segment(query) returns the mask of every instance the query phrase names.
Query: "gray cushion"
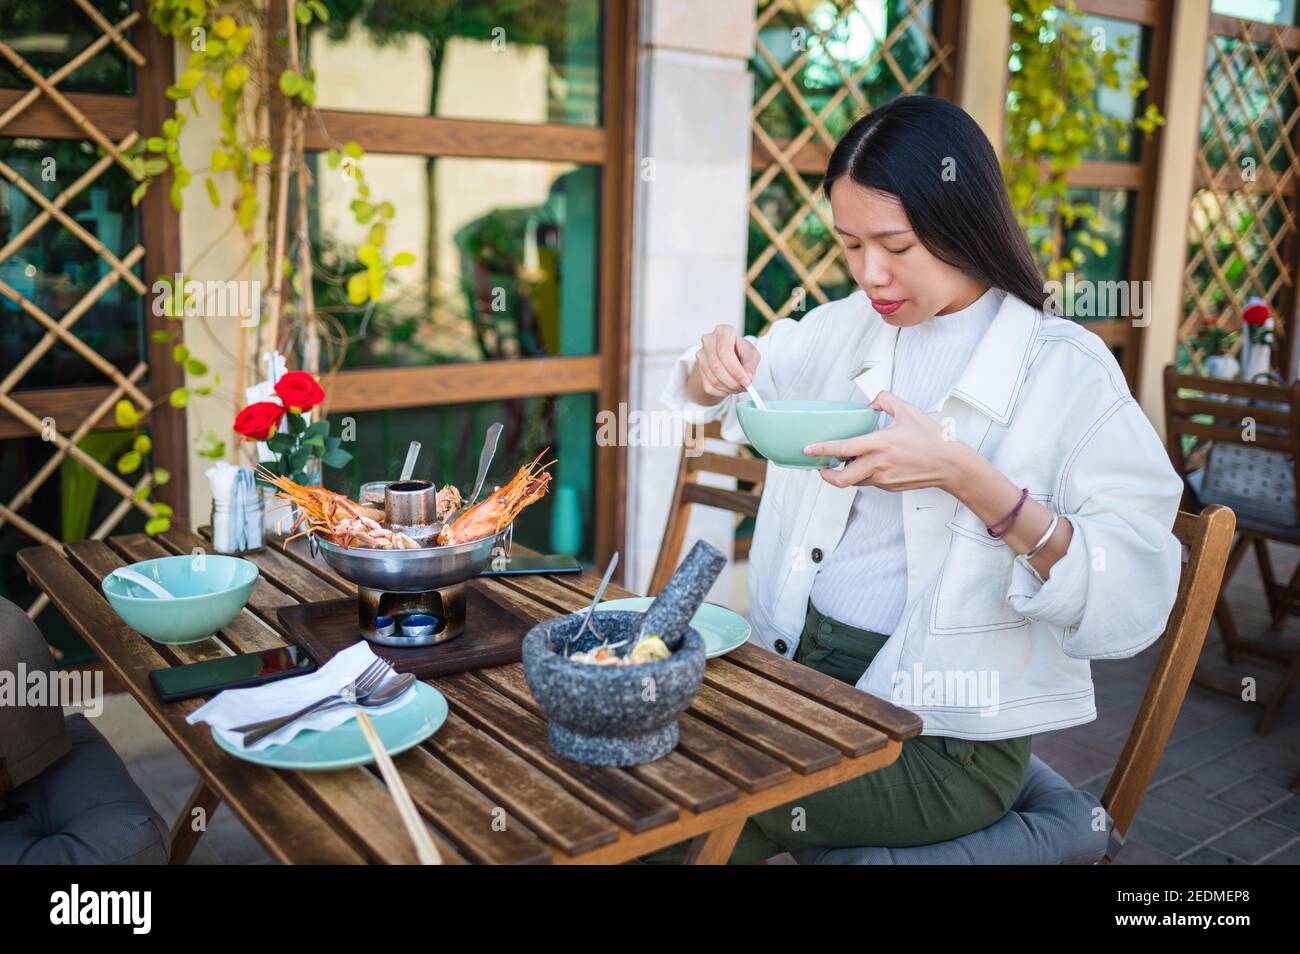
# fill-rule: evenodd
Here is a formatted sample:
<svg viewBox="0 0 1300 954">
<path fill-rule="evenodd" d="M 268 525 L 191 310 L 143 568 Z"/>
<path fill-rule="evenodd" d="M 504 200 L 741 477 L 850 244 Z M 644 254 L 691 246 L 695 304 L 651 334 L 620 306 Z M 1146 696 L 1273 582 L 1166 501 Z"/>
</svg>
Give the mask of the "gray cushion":
<svg viewBox="0 0 1300 954">
<path fill-rule="evenodd" d="M 7 698 L 11 693 L 24 691 L 31 676 L 38 673 L 52 678 L 55 668 L 43 635 L 23 610 L 8 600 L 0 598 L 0 677 L 6 685 L 0 692 L 7 700 L 0 703 L 0 799 L 15 788 L 36 777 L 49 766 L 68 753 L 70 744 L 65 728 L 62 708 L 58 699 L 47 699 L 47 705 L 15 704 Z"/>
<path fill-rule="evenodd" d="M 166 824 L 130 776 L 120 757 L 83 715 L 77 714 L 65 720 L 72 744 L 71 751 L 36 778 L 20 786 L 4 798 L 0 816 L 0 864 L 164 864 L 169 858 L 169 833 Z"/>
<path fill-rule="evenodd" d="M 852 865 L 1041 864 L 1091 864 L 1100 860 L 1105 851 L 1111 822 L 1107 814 L 1105 831 L 1093 831 L 1094 812 L 1101 807 L 1100 801 L 1090 793 L 1077 789 L 1037 757 L 1031 755 L 1027 780 L 1011 809 L 1000 819 L 988 827 L 953 840 L 922 846 L 899 848 L 870 847 L 802 850 L 794 855 L 800 864 Z"/>
</svg>

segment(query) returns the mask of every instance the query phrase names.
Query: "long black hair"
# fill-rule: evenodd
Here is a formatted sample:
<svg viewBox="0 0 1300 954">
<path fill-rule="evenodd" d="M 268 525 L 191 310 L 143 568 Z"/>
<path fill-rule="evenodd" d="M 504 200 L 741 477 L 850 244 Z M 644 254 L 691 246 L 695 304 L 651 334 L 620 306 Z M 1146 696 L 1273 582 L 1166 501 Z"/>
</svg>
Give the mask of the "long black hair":
<svg viewBox="0 0 1300 954">
<path fill-rule="evenodd" d="M 1019 298 L 1036 309 L 1044 308 L 1046 293 L 1043 280 L 1013 212 L 995 152 L 979 125 L 961 108 L 941 98 L 920 95 L 896 98 L 856 121 L 835 146 L 822 185 L 828 200 L 833 183 L 844 176 L 860 186 L 897 196 L 919 240 L 934 256 L 968 275 Z"/>
</svg>

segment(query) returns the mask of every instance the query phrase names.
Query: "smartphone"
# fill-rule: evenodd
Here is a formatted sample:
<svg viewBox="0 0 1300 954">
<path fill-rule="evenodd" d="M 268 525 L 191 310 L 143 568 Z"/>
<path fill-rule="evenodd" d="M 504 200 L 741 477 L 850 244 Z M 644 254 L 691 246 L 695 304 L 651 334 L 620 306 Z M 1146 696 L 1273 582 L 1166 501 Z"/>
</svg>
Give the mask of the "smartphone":
<svg viewBox="0 0 1300 954">
<path fill-rule="evenodd" d="M 520 554 L 507 559 L 500 568 L 489 568 L 482 571 L 482 575 L 544 574 L 551 573 L 582 573 L 581 564 L 572 556 L 553 554 L 526 555 Z"/>
<path fill-rule="evenodd" d="M 150 680 L 162 701 L 174 701 L 214 693 L 223 689 L 255 686 L 314 671 L 318 668 L 316 661 L 304 650 L 297 646 L 288 646 L 255 653 L 238 655 L 193 663 L 150 672 Z"/>
</svg>

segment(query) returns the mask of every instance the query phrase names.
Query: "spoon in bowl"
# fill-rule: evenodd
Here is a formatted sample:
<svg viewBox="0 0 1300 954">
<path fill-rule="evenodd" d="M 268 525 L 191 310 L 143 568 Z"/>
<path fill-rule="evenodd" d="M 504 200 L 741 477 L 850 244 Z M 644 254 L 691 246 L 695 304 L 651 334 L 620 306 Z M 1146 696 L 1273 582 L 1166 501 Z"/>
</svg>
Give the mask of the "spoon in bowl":
<svg viewBox="0 0 1300 954">
<path fill-rule="evenodd" d="M 164 600 L 172 600 L 176 597 L 155 581 L 136 571 L 123 567 L 119 567 L 113 571 L 113 575 L 142 587 L 157 599 Z"/>
<path fill-rule="evenodd" d="M 766 404 L 751 383 L 745 386 L 749 396 L 758 410 L 766 410 Z"/>
<path fill-rule="evenodd" d="M 565 650 L 565 656 L 567 657 L 571 648 L 586 631 L 590 623 L 596 607 L 601 601 L 602 596 L 610 581 L 619 560 L 619 552 L 615 551 L 596 590 L 591 604 L 585 614 L 582 625 L 576 633 L 566 641 Z"/>
<path fill-rule="evenodd" d="M 413 474 L 416 462 L 422 446 L 420 442 L 411 440 L 408 450 L 407 456 L 399 478 L 399 482 L 405 482 L 410 480 Z"/>
</svg>

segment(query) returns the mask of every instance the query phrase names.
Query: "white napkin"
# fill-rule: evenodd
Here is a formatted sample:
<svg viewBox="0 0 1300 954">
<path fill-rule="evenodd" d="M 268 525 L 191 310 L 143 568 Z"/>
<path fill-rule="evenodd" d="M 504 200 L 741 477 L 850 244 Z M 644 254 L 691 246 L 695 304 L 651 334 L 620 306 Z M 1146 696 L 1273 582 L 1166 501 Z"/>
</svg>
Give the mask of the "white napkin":
<svg viewBox="0 0 1300 954">
<path fill-rule="evenodd" d="M 205 722 L 214 727 L 222 738 L 237 748 L 242 748 L 242 734 L 230 731 L 233 727 L 286 715 L 337 692 L 360 675 L 378 658 L 368 643 L 363 640 L 337 654 L 314 673 L 284 679 L 263 686 L 225 690 L 187 717 L 187 723 Z M 306 716 L 247 747 L 250 752 L 291 741 L 302 730 L 328 730 L 353 718 L 358 710 L 357 706 L 342 706 Z M 401 708 L 414 700 L 417 688 L 413 685 L 399 697 L 385 706 L 367 709 L 368 714 L 380 714 Z M 395 674 L 389 665 L 385 679 Z"/>
</svg>

